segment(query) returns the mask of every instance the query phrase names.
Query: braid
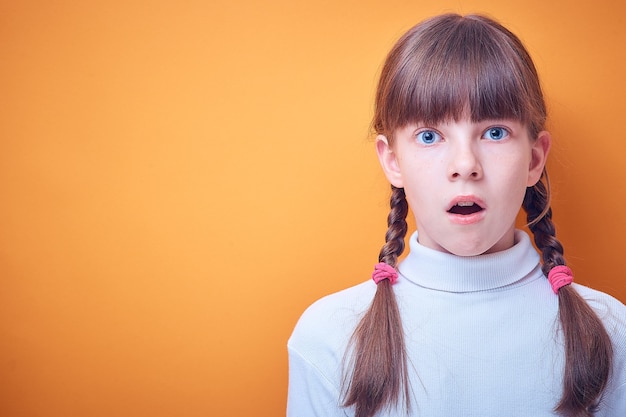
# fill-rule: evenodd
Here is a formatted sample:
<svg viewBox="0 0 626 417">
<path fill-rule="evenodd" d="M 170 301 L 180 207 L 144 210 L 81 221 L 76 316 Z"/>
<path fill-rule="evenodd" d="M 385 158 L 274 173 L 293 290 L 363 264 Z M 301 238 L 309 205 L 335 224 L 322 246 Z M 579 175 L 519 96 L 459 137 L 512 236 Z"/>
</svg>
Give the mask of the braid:
<svg viewBox="0 0 626 417">
<path fill-rule="evenodd" d="M 392 194 L 390 200 L 390 212 L 387 219 L 388 227 L 385 237 L 386 244 L 381 249 L 379 256 L 379 262 L 384 262 L 395 268 L 398 256 L 404 251 L 404 238 L 407 232 L 407 224 L 406 219 L 408 212 L 408 205 L 403 188 L 399 188 L 392 186 Z"/>
<path fill-rule="evenodd" d="M 548 185 L 547 187 L 541 180 L 533 187 L 527 188 L 523 203 L 523 207 L 527 214 L 527 220 L 529 227 L 533 234 L 536 246 L 541 250 L 543 264 L 542 268 L 544 275 L 548 276 L 549 271 L 554 267 L 558 265 L 565 265 L 565 260 L 563 256 L 564 250 L 562 245 L 556 238 L 556 230 L 552 220 L 552 210 L 549 204 L 550 195 L 549 190 L 549 182 L 546 171 L 544 169 L 543 177 Z"/>
<path fill-rule="evenodd" d="M 570 284 L 559 289 L 558 293 L 559 305 L 559 316 L 565 344 L 565 366 L 562 397 L 555 409 L 558 414 L 569 417 L 591 417 L 598 404 L 609 377 L 612 359 L 612 344 L 607 332 L 599 318 L 590 306 Z M 545 170 L 543 175 L 548 187 L 541 180 L 534 186 L 527 189 L 523 203 L 523 207 L 527 214 L 527 220 L 535 242 L 542 255 L 544 275 L 548 276 L 551 269 L 556 266 L 565 264 L 562 244 L 557 240 L 555 227 L 552 221 L 552 211 L 549 205 L 549 184 Z"/>
<path fill-rule="evenodd" d="M 389 279 L 378 282 L 376 293 L 370 306 L 358 325 L 351 339 L 352 351 L 349 374 L 344 377 L 345 396 L 344 406 L 355 406 L 355 417 L 372 417 L 381 409 L 398 403 L 401 396 L 403 396 L 407 410 L 410 409 L 406 352 L 404 338 L 397 302 Z M 407 230 L 406 218 L 408 211 L 408 206 L 403 189 L 392 186 L 392 195 L 390 201 L 391 210 L 388 219 L 388 229 L 386 235 L 386 242 L 380 251 L 379 260 L 395 267 L 399 255 L 404 251 L 404 240 Z"/>
</svg>

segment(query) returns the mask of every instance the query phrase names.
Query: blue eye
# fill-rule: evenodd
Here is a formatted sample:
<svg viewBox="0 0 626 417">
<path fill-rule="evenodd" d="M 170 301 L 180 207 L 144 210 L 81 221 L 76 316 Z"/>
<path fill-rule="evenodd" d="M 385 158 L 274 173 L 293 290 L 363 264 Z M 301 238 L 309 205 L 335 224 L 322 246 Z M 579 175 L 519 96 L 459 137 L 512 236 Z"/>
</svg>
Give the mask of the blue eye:
<svg viewBox="0 0 626 417">
<path fill-rule="evenodd" d="M 483 137 L 487 138 L 488 139 L 497 141 L 506 138 L 509 134 L 509 133 L 505 128 L 499 127 L 494 127 L 490 128 L 485 132 Z"/>
<path fill-rule="evenodd" d="M 417 135 L 417 140 L 423 143 L 424 144 L 432 144 L 437 142 L 441 139 L 441 135 L 434 131 L 430 130 L 424 130 L 426 131 L 419 132 Z"/>
</svg>

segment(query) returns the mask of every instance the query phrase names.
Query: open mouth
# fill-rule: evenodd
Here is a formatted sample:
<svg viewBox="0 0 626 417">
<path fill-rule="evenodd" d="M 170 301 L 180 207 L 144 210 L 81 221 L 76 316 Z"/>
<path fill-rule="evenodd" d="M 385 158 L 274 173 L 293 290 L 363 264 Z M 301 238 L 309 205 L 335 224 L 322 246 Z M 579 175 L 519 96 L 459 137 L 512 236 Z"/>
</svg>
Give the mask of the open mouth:
<svg viewBox="0 0 626 417">
<path fill-rule="evenodd" d="M 477 204 L 473 202 L 459 202 L 452 207 L 447 211 L 452 214 L 465 215 L 470 215 L 478 212 L 483 210 L 483 208 Z"/>
</svg>

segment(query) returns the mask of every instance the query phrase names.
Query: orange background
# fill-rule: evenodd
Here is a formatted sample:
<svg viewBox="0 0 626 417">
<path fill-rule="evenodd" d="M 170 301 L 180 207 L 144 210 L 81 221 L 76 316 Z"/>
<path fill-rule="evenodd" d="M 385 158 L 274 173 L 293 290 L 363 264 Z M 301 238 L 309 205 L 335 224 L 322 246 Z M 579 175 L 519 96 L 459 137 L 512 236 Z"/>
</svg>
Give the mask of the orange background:
<svg viewBox="0 0 626 417">
<path fill-rule="evenodd" d="M 287 381 L 286 340 L 302 310 L 320 296 L 368 279 L 386 229 L 388 186 L 378 167 L 368 129 L 376 77 L 385 54 L 399 35 L 419 20 L 444 11 L 483 11 L 498 18 L 526 41 L 542 77 L 551 114 L 550 127 L 556 141 L 551 160 L 556 224 L 578 280 L 626 300 L 623 261 L 626 226 L 624 179 L 626 92 L 626 7 L 619 1 L 572 2 L 522 1 L 341 1 L 10 1 L 0 1 L 0 417 L 59 416 L 284 416 Z"/>
</svg>

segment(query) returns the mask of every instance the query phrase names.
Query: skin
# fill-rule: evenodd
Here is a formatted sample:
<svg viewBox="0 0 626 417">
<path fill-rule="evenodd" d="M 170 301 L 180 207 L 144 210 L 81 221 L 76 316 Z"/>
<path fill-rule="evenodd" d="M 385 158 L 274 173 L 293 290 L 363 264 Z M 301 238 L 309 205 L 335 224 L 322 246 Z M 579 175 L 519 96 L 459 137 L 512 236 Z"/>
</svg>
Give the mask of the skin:
<svg viewBox="0 0 626 417">
<path fill-rule="evenodd" d="M 487 120 L 475 122 L 466 117 L 457 121 L 451 120 L 432 126 L 411 124 L 395 131 L 392 143 L 383 134 L 377 137 L 376 148 L 380 163 L 389 182 L 396 187 L 404 188 L 408 203 L 414 213 L 420 244 L 432 249 L 461 256 L 472 256 L 506 250 L 514 245 L 515 220 L 521 206 L 526 188 L 538 182 L 546 162 L 551 143 L 551 136 L 547 131 L 541 131 L 536 139 L 529 138 L 527 127 L 515 120 Z"/>
</svg>

